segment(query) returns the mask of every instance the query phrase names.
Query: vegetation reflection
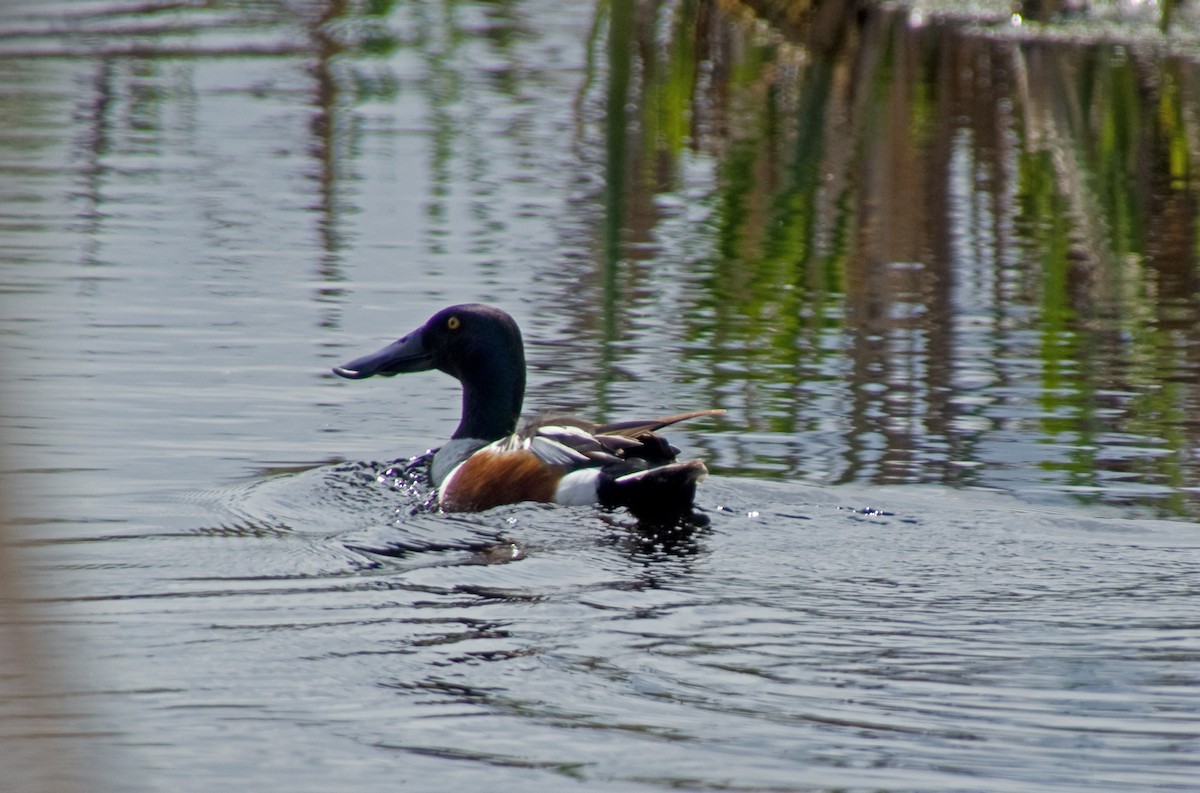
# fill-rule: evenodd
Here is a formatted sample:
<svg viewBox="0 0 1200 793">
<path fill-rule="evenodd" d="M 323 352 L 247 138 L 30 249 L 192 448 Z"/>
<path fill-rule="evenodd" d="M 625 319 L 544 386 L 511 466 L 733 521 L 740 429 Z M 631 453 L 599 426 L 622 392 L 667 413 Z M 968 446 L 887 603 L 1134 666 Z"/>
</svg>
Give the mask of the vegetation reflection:
<svg viewBox="0 0 1200 793">
<path fill-rule="evenodd" d="M 1036 465 L 1046 487 L 1109 501 L 1153 504 L 1170 514 L 1200 514 L 1195 492 L 1200 467 L 1200 338 L 1196 158 L 1200 152 L 1196 62 L 1132 44 L 1070 43 L 913 18 L 902 12 L 827 4 L 777 29 L 739 3 L 638 3 L 622 0 L 601 7 L 609 15 L 608 111 L 605 295 L 610 314 L 636 303 L 620 267 L 641 256 L 663 218 L 658 197 L 688 190 L 688 170 L 709 163 L 714 176 L 702 201 L 708 220 L 688 230 L 705 238 L 679 309 L 678 348 L 690 352 L 681 377 L 750 426 L 743 443 L 725 457 L 727 469 L 850 480 L 1004 486 L 1013 468 Z"/>
</svg>

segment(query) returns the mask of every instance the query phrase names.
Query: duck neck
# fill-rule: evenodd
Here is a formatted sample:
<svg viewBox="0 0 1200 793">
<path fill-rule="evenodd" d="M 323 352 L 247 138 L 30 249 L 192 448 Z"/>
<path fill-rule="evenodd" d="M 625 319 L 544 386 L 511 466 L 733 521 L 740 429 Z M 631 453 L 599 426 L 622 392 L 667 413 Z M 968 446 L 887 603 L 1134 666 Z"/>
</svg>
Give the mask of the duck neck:
<svg viewBox="0 0 1200 793">
<path fill-rule="evenodd" d="M 462 419 L 452 439 L 468 438 L 493 441 L 515 433 L 522 405 L 526 381 L 524 358 L 512 365 L 494 366 L 474 372 L 472 377 L 462 382 L 463 388 Z"/>
</svg>

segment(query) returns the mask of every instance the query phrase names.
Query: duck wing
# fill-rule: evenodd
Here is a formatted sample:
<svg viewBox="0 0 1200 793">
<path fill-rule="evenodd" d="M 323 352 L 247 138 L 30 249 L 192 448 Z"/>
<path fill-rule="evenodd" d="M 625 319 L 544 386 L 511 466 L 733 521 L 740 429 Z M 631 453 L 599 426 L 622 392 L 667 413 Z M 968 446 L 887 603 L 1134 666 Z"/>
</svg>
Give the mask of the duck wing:
<svg viewBox="0 0 1200 793">
<path fill-rule="evenodd" d="M 530 424 L 520 434 L 524 439 L 524 445 L 548 463 L 570 468 L 622 466 L 634 471 L 673 462 L 679 450 L 657 434 L 657 430 L 688 419 L 724 413 L 724 410 L 701 410 L 660 418 L 621 421 L 602 425 L 568 417 L 546 417 Z"/>
</svg>

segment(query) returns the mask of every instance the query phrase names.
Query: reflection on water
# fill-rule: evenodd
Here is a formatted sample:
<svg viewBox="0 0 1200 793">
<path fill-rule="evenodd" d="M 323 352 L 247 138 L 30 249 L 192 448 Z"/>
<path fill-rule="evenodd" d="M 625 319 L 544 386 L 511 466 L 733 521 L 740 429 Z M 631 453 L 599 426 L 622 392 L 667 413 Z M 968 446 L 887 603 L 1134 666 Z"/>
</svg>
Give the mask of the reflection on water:
<svg viewBox="0 0 1200 793">
<path fill-rule="evenodd" d="M 658 304 L 663 296 L 640 280 L 665 259 L 689 260 L 672 323 L 653 324 L 635 355 L 666 331 L 689 356 L 678 376 L 754 431 L 720 449 L 723 469 L 837 481 L 927 482 L 1074 493 L 1084 500 L 1151 505 L 1167 514 L 1196 515 L 1200 394 L 1200 274 L 1197 263 L 1197 159 L 1200 148 L 1194 59 L 1157 56 L 1151 45 L 1065 44 L 936 23 L 915 26 L 904 13 L 843 14 L 839 26 L 801 31 L 801 40 L 765 30 L 744 12 L 684 3 L 659 27 L 634 25 L 641 35 L 614 54 L 635 63 L 642 82 L 627 87 L 625 131 L 627 164 L 622 174 L 625 197 L 607 222 L 626 231 L 604 299 L 620 307 Z M 696 184 L 697 163 L 712 163 Z"/>
<path fill-rule="evenodd" d="M 24 2 L 0 3 L 0 331 L 4 336 L 5 540 L 0 581 L 0 766 L 65 786 L 189 790 L 409 786 L 501 790 L 619 789 L 1123 791 L 1194 788 L 1200 717 L 1195 621 L 1200 414 L 1199 63 L 1185 6 L 1164 45 L 1153 22 L 1092 35 L 1087 18 L 1039 29 L 1023 20 L 1087 11 L 1046 4 L 973 22 L 844 4 L 506 1 Z M 439 516 L 398 465 L 364 463 L 419 454 L 453 430 L 459 403 L 452 382 L 434 375 L 348 385 L 327 373 L 350 352 L 394 337 L 445 304 L 466 299 L 503 303 L 520 320 L 530 349 L 529 409 L 578 408 L 598 420 L 721 406 L 724 420 L 671 435 L 715 471 L 699 495 L 712 526 L 668 535 L 639 532 L 622 514 L 521 505 L 477 515 Z"/>
<path fill-rule="evenodd" d="M 413 285 L 434 288 L 442 267 L 473 261 L 480 278 L 503 289 L 506 270 L 523 261 L 531 269 L 539 302 L 563 308 L 539 317 L 543 338 L 581 348 L 560 397 L 613 413 L 629 402 L 630 374 L 676 383 L 683 403 L 728 408 L 727 432 L 710 449 L 719 471 L 835 482 L 932 482 L 1013 490 L 1035 500 L 1067 496 L 1195 517 L 1200 367 L 1196 160 L 1200 155 L 1196 59 L 1160 53 L 1152 41 L 1082 43 L 1027 36 L 1021 28 L 964 26 L 895 12 L 833 13 L 772 29 L 738 4 L 645 4 L 624 0 L 595 10 L 587 58 L 567 119 L 538 121 L 531 98 L 547 81 L 516 43 L 535 23 L 515 5 L 396 9 L 390 4 L 309 4 L 306 17 L 262 8 L 210 18 L 186 36 L 163 16 L 98 12 L 80 17 L 74 37 L 37 25 L 38 11 L 0 42 L 13 81 L 74 61 L 30 56 L 87 55 L 66 155 L 77 167 L 68 220 L 80 230 L 84 264 L 146 257 L 105 244 L 112 204 L 147 197 L 164 177 L 201 190 L 201 221 L 232 255 L 278 233 L 256 202 L 301 200 L 324 254 L 315 276 L 327 331 L 340 326 L 355 239 L 376 256 L 413 261 Z M 268 126 L 210 125 L 197 59 L 247 69 L 247 55 L 304 58 L 309 75 L 269 68 L 243 88 L 246 103 L 308 106 L 306 136 L 264 146 L 264 154 L 291 168 L 298 154 L 312 161 L 276 184 L 225 184 L 205 178 L 212 152 L 194 151 L 196 141 L 263 137 Z M 42 145 L 29 137 L 62 96 L 21 90 L 6 92 L 7 117 L 26 119 L 8 145 L 13 153 Z M 574 221 L 545 228 L 559 212 L 532 171 L 561 162 Z M 392 173 L 382 192 L 370 171 L 413 146 L 422 174 Z M 402 217 L 410 232 L 375 243 L 368 229 Z M 553 349 L 532 363 L 549 374 L 567 365 Z M 159 229 L 182 220 L 165 209 L 151 219 Z M 34 230 L 28 241 L 34 259 L 46 244 Z M 536 54 L 560 60 L 554 39 Z M 507 195 L 524 179 L 526 195 Z"/>
</svg>

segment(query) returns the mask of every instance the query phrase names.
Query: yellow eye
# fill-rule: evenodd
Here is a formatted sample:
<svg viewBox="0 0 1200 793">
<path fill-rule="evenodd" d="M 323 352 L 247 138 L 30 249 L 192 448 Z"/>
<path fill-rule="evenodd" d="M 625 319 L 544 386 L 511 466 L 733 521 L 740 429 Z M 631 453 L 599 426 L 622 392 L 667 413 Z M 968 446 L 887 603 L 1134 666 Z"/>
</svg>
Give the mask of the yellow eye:
<svg viewBox="0 0 1200 793">
<path fill-rule="evenodd" d="M 451 330 L 457 330 L 461 325 L 460 319 L 456 316 L 451 316 L 447 321 L 447 327 Z"/>
</svg>

